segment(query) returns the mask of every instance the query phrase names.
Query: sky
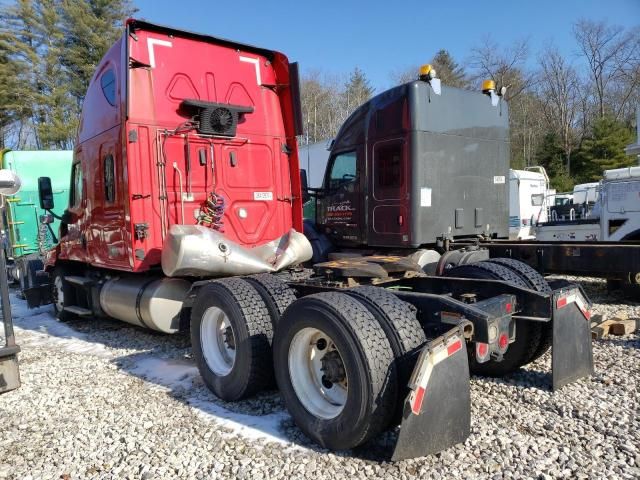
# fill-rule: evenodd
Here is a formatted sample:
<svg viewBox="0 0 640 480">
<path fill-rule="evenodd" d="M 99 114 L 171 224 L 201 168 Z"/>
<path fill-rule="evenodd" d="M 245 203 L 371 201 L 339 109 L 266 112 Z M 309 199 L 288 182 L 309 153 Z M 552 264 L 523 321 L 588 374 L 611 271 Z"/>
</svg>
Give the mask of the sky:
<svg viewBox="0 0 640 480">
<path fill-rule="evenodd" d="M 487 35 L 500 45 L 506 46 L 521 39 L 528 38 L 531 52 L 529 66 L 533 66 L 538 52 L 551 41 L 566 55 L 575 55 L 577 50 L 572 34 L 572 25 L 580 18 L 602 20 L 625 27 L 640 25 L 640 0 L 508 0 L 503 2 L 490 0 L 398 1 L 370 0 L 366 2 L 334 1 L 282 1 L 272 0 L 260 2 L 196 0 L 133 0 L 139 11 L 136 16 L 154 22 L 281 51 L 292 61 L 298 61 L 303 72 L 317 70 L 331 74 L 345 75 L 356 66 L 363 70 L 378 92 L 392 85 L 391 72 L 426 63 L 440 49 L 447 49 L 459 63 L 468 58 L 472 48 L 481 44 Z"/>
</svg>

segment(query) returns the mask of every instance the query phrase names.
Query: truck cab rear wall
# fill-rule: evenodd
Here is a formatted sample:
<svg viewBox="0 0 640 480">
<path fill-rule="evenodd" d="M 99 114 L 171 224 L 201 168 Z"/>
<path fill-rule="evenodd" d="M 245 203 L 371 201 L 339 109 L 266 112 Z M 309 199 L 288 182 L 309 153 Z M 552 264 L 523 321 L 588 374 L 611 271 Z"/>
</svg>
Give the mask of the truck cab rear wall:
<svg viewBox="0 0 640 480">
<path fill-rule="evenodd" d="M 72 218 L 62 235 L 59 257 L 99 267 L 125 271 L 146 271 L 159 265 L 161 252 L 169 226 L 176 224 L 196 224 L 211 193 L 224 200 L 222 217 L 214 227 L 234 242 L 250 248 L 279 238 L 293 228 L 302 232 L 302 211 L 296 139 L 298 102 L 296 70 L 281 53 L 224 40 L 131 20 L 124 34 L 107 53 L 98 66 L 86 94 L 75 153 L 71 198 L 68 210 Z M 238 106 L 243 110 L 237 117 L 237 128 L 232 135 L 205 135 L 200 132 L 198 113 L 185 108 L 185 101 Z"/>
</svg>

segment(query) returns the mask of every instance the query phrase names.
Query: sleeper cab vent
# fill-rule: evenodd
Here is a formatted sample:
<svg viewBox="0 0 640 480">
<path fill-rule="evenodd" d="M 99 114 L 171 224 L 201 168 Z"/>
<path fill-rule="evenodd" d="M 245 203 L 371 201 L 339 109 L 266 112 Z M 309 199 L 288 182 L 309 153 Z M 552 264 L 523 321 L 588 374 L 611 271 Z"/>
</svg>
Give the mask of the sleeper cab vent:
<svg viewBox="0 0 640 480">
<path fill-rule="evenodd" d="M 229 104 L 223 104 L 196 100 L 188 99 L 181 102 L 181 109 L 187 112 L 197 123 L 196 129 L 199 133 L 210 135 L 231 137 L 235 137 L 238 122 L 242 115 L 253 112 L 254 108 L 250 106 L 241 106 Z"/>
</svg>

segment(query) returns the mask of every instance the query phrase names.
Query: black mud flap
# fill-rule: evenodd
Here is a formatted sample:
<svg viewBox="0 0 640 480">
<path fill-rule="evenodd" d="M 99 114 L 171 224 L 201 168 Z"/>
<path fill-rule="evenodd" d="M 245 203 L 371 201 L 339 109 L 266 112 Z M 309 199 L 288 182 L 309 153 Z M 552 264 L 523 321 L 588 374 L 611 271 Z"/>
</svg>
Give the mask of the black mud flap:
<svg viewBox="0 0 640 480">
<path fill-rule="evenodd" d="M 398 438 L 392 457 L 393 461 L 426 456 L 443 450 L 466 440 L 470 432 L 470 378 L 466 345 L 460 328 L 455 328 L 447 334 L 426 344 L 420 354 L 412 375 L 409 386 L 411 390 L 404 403 L 404 410 Z"/>
<path fill-rule="evenodd" d="M 591 332 L 590 327 L 590 312 L 591 304 L 582 290 L 577 285 L 554 292 L 553 319 L 552 372 L 552 387 L 554 391 L 581 378 L 594 374 Z"/>
<path fill-rule="evenodd" d="M 47 284 L 48 285 L 41 285 L 30 288 L 24 289 L 23 292 L 25 298 L 27 302 L 28 308 L 33 309 L 42 306 L 47 305 L 52 303 L 51 286 Z"/>
<path fill-rule="evenodd" d="M 0 394 L 16 389 L 20 386 L 20 379 L 19 374 L 17 354 L 20 349 L 16 346 L 11 347 L 4 347 L 0 348 Z"/>
</svg>

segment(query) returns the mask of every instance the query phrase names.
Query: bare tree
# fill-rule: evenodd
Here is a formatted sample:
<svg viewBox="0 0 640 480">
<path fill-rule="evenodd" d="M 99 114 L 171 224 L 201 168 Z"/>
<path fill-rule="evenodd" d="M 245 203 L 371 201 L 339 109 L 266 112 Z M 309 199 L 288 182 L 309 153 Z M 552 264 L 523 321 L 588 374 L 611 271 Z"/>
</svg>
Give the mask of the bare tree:
<svg viewBox="0 0 640 480">
<path fill-rule="evenodd" d="M 301 82 L 301 101 L 305 133 L 304 140 L 311 143 L 327 139 L 335 136 L 344 116 L 341 110 L 340 99 L 340 80 L 336 77 L 325 75 L 316 70 L 303 75 Z"/>
<path fill-rule="evenodd" d="M 604 117 L 606 113 L 610 113 L 616 119 L 620 119 L 629 101 L 640 84 L 640 28 L 634 28 L 626 30 L 618 26 L 611 26 L 604 22 L 597 22 L 583 19 L 574 25 L 574 34 L 581 54 L 586 61 L 592 81 L 592 86 L 599 117 Z M 608 101 L 608 97 L 615 99 L 615 103 Z"/>
<path fill-rule="evenodd" d="M 542 69 L 538 86 L 543 112 L 548 124 L 549 129 L 555 132 L 561 140 L 565 159 L 567 174 L 571 174 L 571 155 L 577 143 L 576 132 L 576 126 L 583 98 L 579 78 L 575 68 L 561 55 L 555 47 L 549 45 L 540 57 L 539 62 Z"/>
<path fill-rule="evenodd" d="M 505 99 L 509 101 L 510 117 L 511 165 L 517 168 L 531 164 L 536 153 L 536 148 L 543 133 L 543 126 L 540 120 L 540 111 L 539 102 L 534 93 L 533 88 L 536 82 L 536 77 L 534 72 L 525 71 L 525 64 L 529 54 L 527 40 L 520 40 L 507 47 L 501 47 L 487 35 L 479 47 L 472 49 L 470 57 L 467 62 L 470 68 L 470 79 L 472 84 L 479 85 L 482 80 L 490 79 L 496 82 L 497 88 L 506 87 Z"/>
<path fill-rule="evenodd" d="M 473 48 L 468 63 L 474 72 L 470 78 L 476 82 L 488 79 L 494 80 L 499 88 L 503 86 L 507 88 L 506 100 L 512 100 L 525 91 L 535 83 L 534 76 L 525 72 L 524 68 L 529 52 L 527 40 L 521 40 L 506 48 L 500 48 L 488 35 L 479 47 Z"/>
<path fill-rule="evenodd" d="M 389 77 L 391 81 L 393 86 L 398 85 L 404 84 L 418 79 L 419 67 L 413 66 L 407 66 L 390 72 Z"/>
</svg>

